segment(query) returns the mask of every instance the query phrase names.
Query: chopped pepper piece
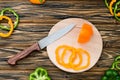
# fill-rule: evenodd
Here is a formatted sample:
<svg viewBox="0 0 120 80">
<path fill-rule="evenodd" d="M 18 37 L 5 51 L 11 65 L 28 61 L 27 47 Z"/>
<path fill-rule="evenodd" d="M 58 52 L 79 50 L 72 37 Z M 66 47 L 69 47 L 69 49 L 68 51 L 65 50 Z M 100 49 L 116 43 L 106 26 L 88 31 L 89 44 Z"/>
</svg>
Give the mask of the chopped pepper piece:
<svg viewBox="0 0 120 80">
<path fill-rule="evenodd" d="M 117 0 L 113 0 L 110 2 L 110 6 L 109 9 L 111 14 L 114 15 L 112 7 L 113 5 L 116 1 Z"/>
<path fill-rule="evenodd" d="M 107 7 L 108 8 L 109 8 L 109 4 L 108 4 L 107 0 L 105 0 L 105 4 Z"/>
<path fill-rule="evenodd" d="M 118 5 L 120 5 L 119 2 L 119 0 L 110 0 L 108 3 L 108 0 L 105 0 L 105 4 L 109 10 L 112 15 L 116 18 L 116 20 L 120 21 L 119 17 L 120 19 L 120 11 L 119 13 L 120 9 L 119 7 L 118 9 Z"/>
<path fill-rule="evenodd" d="M 3 37 L 9 37 L 12 33 L 14 29 L 14 27 L 12 21 L 9 17 L 5 16 L 0 16 L 0 20 L 6 19 L 7 21 L 8 19 L 8 23 L 10 26 L 10 31 L 8 33 L 4 33 L 0 32 L 0 36 Z"/>
<path fill-rule="evenodd" d="M 86 23 L 84 23 L 80 31 L 78 38 L 78 42 L 80 43 L 84 43 L 88 42 L 91 38 L 93 34 L 93 30 L 91 25 Z"/>
<path fill-rule="evenodd" d="M 42 4 L 46 1 L 44 0 L 30 0 L 31 3 L 36 4 Z"/>
<path fill-rule="evenodd" d="M 9 8 L 5 8 L 1 10 L 3 11 L 0 12 L 0 16 L 3 16 L 6 11 L 12 12 L 13 14 L 16 18 L 16 20 L 14 22 L 14 28 L 15 30 L 18 25 L 19 21 L 19 16 L 18 15 L 13 9 Z M 0 29 L 7 30 L 9 31 L 11 29 L 8 27 L 0 24 Z"/>
<path fill-rule="evenodd" d="M 120 6 L 120 1 L 118 1 L 115 5 L 114 11 L 114 15 L 116 19 L 116 20 L 120 21 L 120 17 L 119 18 L 118 14 L 120 15 L 120 12 L 117 11 L 118 7 L 119 4 Z M 117 12 L 118 12 L 118 13 L 117 13 Z"/>
<path fill-rule="evenodd" d="M 114 15 L 114 14 L 113 10 L 115 10 L 117 10 L 115 8 L 113 9 L 113 6 L 112 8 L 113 4 L 117 1 L 116 0 L 112 0 L 110 3 L 109 9 L 111 14 Z M 120 16 L 120 13 L 117 13 L 116 16 Z M 116 5 L 116 4 L 115 3 L 115 5 Z"/>
<path fill-rule="evenodd" d="M 120 66 L 119 68 L 120 64 L 119 66 L 120 62 L 120 56 L 117 56 L 114 61 L 110 69 L 107 70 L 101 79 L 102 80 L 120 80 L 120 75 L 118 71 L 119 69 L 120 71 Z"/>
<path fill-rule="evenodd" d="M 120 70 L 120 56 L 117 56 L 114 61 L 112 65 L 111 69 L 115 69 Z"/>
<path fill-rule="evenodd" d="M 46 69 L 40 67 L 38 68 L 34 71 L 34 72 L 30 74 L 29 80 L 51 80 L 50 77 L 49 77 L 47 72 Z"/>
<path fill-rule="evenodd" d="M 120 79 L 119 77 L 120 77 L 119 73 L 118 72 L 118 71 L 112 69 L 108 69 L 105 73 L 101 80 L 118 80 Z M 118 79 L 118 78 L 119 78 L 119 79 Z"/>
</svg>

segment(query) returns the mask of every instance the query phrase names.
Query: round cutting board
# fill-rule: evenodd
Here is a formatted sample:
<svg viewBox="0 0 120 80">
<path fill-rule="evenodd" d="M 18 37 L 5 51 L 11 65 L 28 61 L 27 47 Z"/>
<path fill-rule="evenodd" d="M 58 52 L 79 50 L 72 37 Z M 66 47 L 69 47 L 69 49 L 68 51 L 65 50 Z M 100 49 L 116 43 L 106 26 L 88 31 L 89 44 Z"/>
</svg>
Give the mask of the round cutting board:
<svg viewBox="0 0 120 80">
<path fill-rule="evenodd" d="M 54 33 L 54 32 L 63 28 L 73 23 L 74 24 L 76 24 L 76 26 L 70 31 L 62 37 L 54 42 L 48 46 L 47 47 L 47 52 L 50 59 L 54 65 L 55 65 L 62 70 L 69 72 L 74 73 L 82 72 L 88 70 L 94 66 L 97 62 L 101 55 L 103 45 L 102 44 L 102 40 L 101 36 L 99 32 L 93 24 L 92 24 L 86 20 L 78 18 L 68 18 L 70 19 L 65 19 L 59 22 L 53 26 L 49 33 L 49 34 Z M 88 52 L 89 52 L 91 58 L 90 60 L 90 64 L 87 68 L 80 70 L 76 71 L 76 70 L 66 68 L 62 66 L 57 63 L 56 58 L 55 51 L 58 46 L 60 46 L 61 45 L 67 45 L 77 48 L 81 48 L 87 51 Z M 93 35 L 90 40 L 90 41 L 84 44 L 81 44 L 77 42 L 78 37 L 82 26 L 84 23 L 90 24 L 92 27 L 93 31 Z M 84 56 L 83 58 L 83 63 L 87 60 Z"/>
</svg>

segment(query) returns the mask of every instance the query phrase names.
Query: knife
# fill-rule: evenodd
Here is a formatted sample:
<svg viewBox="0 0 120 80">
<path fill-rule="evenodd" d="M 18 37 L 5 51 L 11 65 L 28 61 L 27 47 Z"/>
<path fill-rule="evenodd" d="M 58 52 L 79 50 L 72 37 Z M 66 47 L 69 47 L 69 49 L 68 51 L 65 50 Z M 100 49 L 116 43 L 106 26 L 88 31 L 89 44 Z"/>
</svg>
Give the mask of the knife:
<svg viewBox="0 0 120 80">
<path fill-rule="evenodd" d="M 59 30 L 53 33 L 42 39 L 35 43 L 31 46 L 19 53 L 18 53 L 14 56 L 9 59 L 8 60 L 8 64 L 13 65 L 15 65 L 17 61 L 22 59 L 29 55 L 31 52 L 37 50 L 38 51 L 44 48 L 50 44 L 54 42 L 63 36 L 74 28 L 75 24 L 71 24 L 67 26 L 66 27 Z"/>
</svg>

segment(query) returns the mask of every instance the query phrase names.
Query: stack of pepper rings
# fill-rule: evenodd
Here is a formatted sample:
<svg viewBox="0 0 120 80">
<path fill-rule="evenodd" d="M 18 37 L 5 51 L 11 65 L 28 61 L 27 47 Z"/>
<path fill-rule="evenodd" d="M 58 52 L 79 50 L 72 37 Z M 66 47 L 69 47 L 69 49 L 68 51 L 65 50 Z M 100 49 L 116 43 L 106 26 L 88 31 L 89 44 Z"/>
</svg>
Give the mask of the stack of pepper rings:
<svg viewBox="0 0 120 80">
<path fill-rule="evenodd" d="M 120 80 L 120 75 L 118 71 L 119 69 L 120 71 L 120 56 L 117 56 L 114 60 L 114 61 L 110 69 L 108 69 L 102 77 L 101 80 Z"/>
<path fill-rule="evenodd" d="M 120 8 L 117 7 L 120 5 L 120 1 L 118 0 L 111 0 L 110 4 L 108 4 L 108 0 L 105 0 L 105 4 L 108 8 L 110 12 L 116 19 L 116 20 L 120 21 L 120 11 L 119 13 L 120 9 Z"/>
<path fill-rule="evenodd" d="M 18 15 L 13 9 L 9 8 L 5 8 L 1 10 L 3 11 L 0 12 L 0 20 L 6 19 L 7 21 L 8 19 L 8 23 L 10 27 L 3 25 L 0 24 L 0 29 L 4 30 L 9 31 L 8 33 L 4 33 L 0 32 L 0 37 L 9 37 L 12 33 L 14 29 L 18 26 L 19 20 L 19 16 Z M 12 14 L 16 17 L 16 21 L 15 19 L 14 23 L 13 25 L 12 19 L 7 16 L 6 16 L 3 14 L 7 11 L 14 13 Z"/>
<path fill-rule="evenodd" d="M 72 69 L 78 71 L 76 70 L 81 70 L 87 68 L 90 64 L 90 56 L 88 52 L 87 51 L 80 48 L 77 49 L 73 47 L 66 45 L 62 45 L 57 47 L 55 52 L 56 54 L 56 60 L 58 63 L 59 64 L 64 67 L 67 68 Z M 83 61 L 82 63 L 83 57 L 82 59 L 83 55 L 86 55 L 87 58 L 86 63 L 85 65 L 82 65 Z M 67 64 L 64 59 L 65 59 L 65 55 L 69 54 L 67 51 L 71 52 L 70 53 L 70 55 L 68 59 L 68 60 Z M 78 58 L 80 60 L 76 63 L 75 63 Z M 61 51 L 62 49 L 62 53 Z"/>
</svg>

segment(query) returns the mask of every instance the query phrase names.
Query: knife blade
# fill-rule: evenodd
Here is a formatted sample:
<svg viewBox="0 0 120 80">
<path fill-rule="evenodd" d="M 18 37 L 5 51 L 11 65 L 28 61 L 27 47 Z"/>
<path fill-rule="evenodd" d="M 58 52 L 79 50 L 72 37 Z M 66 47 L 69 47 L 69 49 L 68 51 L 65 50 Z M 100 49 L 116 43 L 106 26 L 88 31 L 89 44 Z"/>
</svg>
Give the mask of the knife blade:
<svg viewBox="0 0 120 80">
<path fill-rule="evenodd" d="M 15 65 L 17 61 L 22 59 L 29 55 L 32 51 L 38 50 L 38 51 L 44 48 L 50 44 L 54 42 L 66 34 L 74 28 L 75 24 L 71 24 L 67 26 L 66 27 L 59 30 L 53 33 L 42 39 L 35 43 L 31 46 L 19 53 L 18 53 L 14 56 L 9 59 L 8 60 L 8 64 L 13 65 Z"/>
</svg>

